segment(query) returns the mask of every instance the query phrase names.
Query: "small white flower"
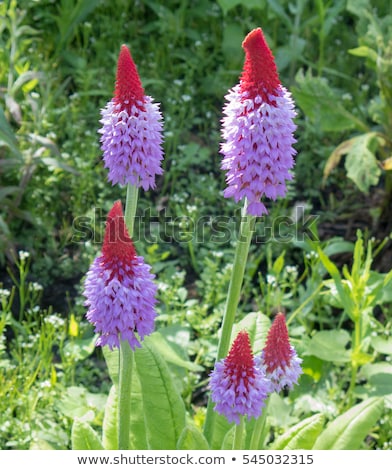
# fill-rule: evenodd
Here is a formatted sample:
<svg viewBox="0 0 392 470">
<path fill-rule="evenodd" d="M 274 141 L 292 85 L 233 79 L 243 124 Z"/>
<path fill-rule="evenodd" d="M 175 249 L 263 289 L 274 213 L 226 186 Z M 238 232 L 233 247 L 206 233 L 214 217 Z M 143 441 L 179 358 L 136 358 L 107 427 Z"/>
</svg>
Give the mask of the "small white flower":
<svg viewBox="0 0 392 470">
<path fill-rule="evenodd" d="M 43 290 L 43 286 L 37 282 L 32 282 L 31 284 L 30 282 L 30 287 L 32 291 L 37 292 L 41 291 Z"/>
<path fill-rule="evenodd" d="M 276 278 L 274 275 L 267 274 L 266 279 L 267 284 L 272 285 L 270 286 L 275 287 L 277 285 Z"/>
<path fill-rule="evenodd" d="M 188 102 L 191 101 L 191 96 L 190 96 L 186 94 L 182 95 L 181 97 L 184 102 Z"/>
<path fill-rule="evenodd" d="M 312 250 L 313 251 L 311 251 L 305 255 L 306 259 L 310 260 L 313 259 L 317 259 L 318 257 L 318 253 Z"/>
<path fill-rule="evenodd" d="M 41 382 L 40 386 L 42 387 L 40 388 L 50 388 L 51 386 L 51 384 L 49 380 L 44 380 L 46 381 Z"/>
<path fill-rule="evenodd" d="M 158 290 L 162 292 L 164 292 L 168 290 L 169 289 L 169 285 L 168 284 L 163 282 L 159 282 L 158 285 Z"/>
<path fill-rule="evenodd" d="M 30 253 L 26 251 L 20 250 L 18 253 L 18 254 L 20 261 L 24 261 L 30 257 Z"/>
<path fill-rule="evenodd" d="M 296 275 L 298 274 L 298 270 L 297 266 L 286 266 L 286 272 L 289 274 Z"/>
<path fill-rule="evenodd" d="M 7 289 L 0 289 L 0 298 L 4 298 L 5 299 L 9 297 L 10 295 L 10 291 Z"/>
</svg>

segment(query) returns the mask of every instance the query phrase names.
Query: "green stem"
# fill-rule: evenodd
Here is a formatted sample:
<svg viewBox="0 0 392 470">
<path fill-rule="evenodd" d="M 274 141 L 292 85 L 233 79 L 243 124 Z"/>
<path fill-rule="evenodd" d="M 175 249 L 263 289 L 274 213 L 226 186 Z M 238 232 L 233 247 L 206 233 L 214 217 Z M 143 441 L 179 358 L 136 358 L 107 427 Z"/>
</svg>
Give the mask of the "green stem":
<svg viewBox="0 0 392 470">
<path fill-rule="evenodd" d="M 352 348 L 354 356 L 354 360 L 352 362 L 352 366 L 351 377 L 349 387 L 347 391 L 347 404 L 346 409 L 348 409 L 352 406 L 353 402 L 353 394 L 356 383 L 357 378 L 358 366 L 358 362 L 356 357 L 359 352 L 360 354 L 361 338 L 361 319 L 360 315 L 357 311 L 354 316 L 355 320 L 354 341 L 353 348 Z"/>
<path fill-rule="evenodd" d="M 227 355 L 229 348 L 232 330 L 239 301 L 249 249 L 253 233 L 256 218 L 246 214 L 247 202 L 245 202 L 242 214 L 241 222 L 231 277 L 222 325 L 216 361 L 218 361 Z M 213 405 L 210 398 L 208 401 L 206 419 L 204 429 L 205 436 L 209 442 L 212 442 L 215 414 L 213 410 Z"/>
<path fill-rule="evenodd" d="M 120 346 L 119 377 L 119 390 L 118 413 L 118 442 L 119 450 L 128 450 L 130 442 L 129 438 L 130 434 L 131 396 L 131 382 L 132 374 L 133 352 L 128 342 L 129 341 L 121 341 Z"/>
<path fill-rule="evenodd" d="M 256 421 L 252 435 L 250 445 L 250 450 L 256 450 L 260 449 L 260 445 L 264 439 L 262 439 L 262 435 L 264 434 L 267 414 L 269 403 L 270 397 L 268 397 L 266 401 L 265 407 L 263 410 L 261 415 Z"/>
<path fill-rule="evenodd" d="M 229 287 L 227 301 L 224 314 L 220 341 L 218 347 L 217 360 L 221 359 L 227 355 L 229 349 L 231 336 L 236 312 L 238 307 L 249 249 L 254 229 L 255 221 L 255 216 L 246 215 L 246 206 L 245 204 L 242 218 L 233 266 L 230 284 Z"/>
<path fill-rule="evenodd" d="M 120 341 L 119 373 L 119 391 L 118 414 L 118 442 L 119 450 L 127 450 L 130 446 L 130 427 L 131 405 L 131 387 L 133 356 L 133 352 L 128 341 Z M 133 234 L 138 195 L 138 187 L 129 184 L 127 188 L 126 204 L 124 218 L 131 239 Z"/>
<path fill-rule="evenodd" d="M 235 431 L 232 450 L 242 450 L 243 448 L 243 440 L 244 436 L 245 426 L 244 416 L 240 416 L 240 424 L 235 426 Z"/>
<path fill-rule="evenodd" d="M 128 229 L 129 234 L 131 238 L 133 237 L 134 225 L 135 218 L 138 199 L 138 187 L 128 184 L 127 189 L 125 212 L 124 216 L 126 225 Z"/>
</svg>

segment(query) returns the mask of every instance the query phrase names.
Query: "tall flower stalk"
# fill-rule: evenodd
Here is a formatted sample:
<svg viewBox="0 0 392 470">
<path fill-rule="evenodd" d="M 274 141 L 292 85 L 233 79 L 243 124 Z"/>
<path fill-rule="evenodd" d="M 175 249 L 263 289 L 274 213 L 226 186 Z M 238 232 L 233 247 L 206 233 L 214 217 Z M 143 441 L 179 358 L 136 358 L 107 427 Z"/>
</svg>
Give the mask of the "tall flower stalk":
<svg viewBox="0 0 392 470">
<path fill-rule="evenodd" d="M 273 200 L 286 194 L 286 181 L 293 179 L 290 171 L 293 167 L 295 151 L 293 147 L 295 140 L 293 133 L 296 128 L 293 120 L 296 115 L 290 93 L 281 85 L 273 56 L 266 42 L 261 29 L 257 28 L 248 34 L 242 44 L 245 54 L 245 62 L 239 84 L 230 90 L 226 96 L 227 101 L 223 109 L 221 154 L 223 154 L 222 169 L 226 171 L 227 187 L 224 192 L 225 197 L 233 197 L 236 202 L 244 200 L 243 209 L 232 273 L 222 325 L 217 357 L 218 361 L 226 356 L 228 349 L 240 297 L 248 254 L 256 217 L 269 213 L 261 199 L 265 197 Z M 214 416 L 211 400 L 209 400 L 204 430 L 207 439 L 211 442 L 214 430 Z"/>
<path fill-rule="evenodd" d="M 132 275 L 133 289 L 133 296 L 118 299 L 114 295 L 106 301 L 108 310 L 121 301 L 122 313 L 117 319 L 118 331 L 112 333 L 106 343 L 111 347 L 119 347 L 119 360 L 118 442 L 120 449 L 129 449 L 132 364 L 134 347 L 141 347 L 144 336 L 151 333 L 154 326 L 156 286 L 152 282 L 153 276 L 141 258 L 136 256 L 131 239 L 133 235 L 139 188 L 146 190 L 156 187 L 156 177 L 163 173 L 161 165 L 163 159 L 162 138 L 162 117 L 157 103 L 149 96 L 145 95 L 135 63 L 128 48 L 122 45 L 118 60 L 114 96 L 101 111 L 101 146 L 105 166 L 108 170 L 108 180 L 113 184 L 127 185 L 125 213 L 125 223 L 120 202 L 116 203 L 109 215 L 103 250 L 103 255 L 114 250 L 120 256 L 128 256 L 118 269 L 117 281 L 126 288 Z M 94 270 L 87 283 L 93 284 L 95 274 Z M 129 322 L 127 334 L 120 329 Z M 93 317 L 90 305 L 88 316 Z"/>
</svg>

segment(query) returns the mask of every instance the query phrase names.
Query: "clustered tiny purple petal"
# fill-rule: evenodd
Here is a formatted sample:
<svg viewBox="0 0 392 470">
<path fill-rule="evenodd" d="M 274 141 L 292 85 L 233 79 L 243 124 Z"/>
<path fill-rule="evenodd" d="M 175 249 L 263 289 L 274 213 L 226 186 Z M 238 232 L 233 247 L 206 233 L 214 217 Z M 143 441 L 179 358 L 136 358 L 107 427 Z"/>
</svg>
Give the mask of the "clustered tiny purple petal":
<svg viewBox="0 0 392 470">
<path fill-rule="evenodd" d="M 226 417 L 229 422 L 235 422 L 238 426 L 241 416 L 254 417 L 259 417 L 265 404 L 265 400 L 268 394 L 271 390 L 271 385 L 268 379 L 266 379 L 264 369 L 258 359 L 254 359 L 251 353 L 246 352 L 247 356 L 243 362 L 244 357 L 239 348 L 244 348 L 244 339 L 238 336 L 234 344 L 228 357 L 216 363 L 215 367 L 210 376 L 210 385 L 212 402 L 216 403 L 214 410 Z M 249 341 L 245 332 L 247 341 Z"/>
<path fill-rule="evenodd" d="M 286 194 L 286 181 L 292 179 L 292 175 L 289 170 L 294 166 L 294 156 L 296 152 L 292 146 L 296 142 L 293 133 L 296 127 L 293 120 L 296 115 L 290 93 L 282 86 L 277 90 L 277 94 L 270 97 L 274 101 L 275 105 L 264 102 L 260 96 L 253 98 L 246 98 L 247 92 L 241 92 L 240 85 L 236 85 L 226 96 L 228 102 L 224 108 L 225 116 L 223 120 L 222 135 L 225 141 L 221 146 L 221 151 L 224 156 L 222 163 L 222 169 L 227 170 L 226 179 L 228 186 L 224 192 L 224 197 L 233 197 L 236 202 L 245 198 L 248 200 L 247 212 L 252 215 L 259 216 L 269 213 L 260 199 L 264 196 L 273 200 Z"/>
<path fill-rule="evenodd" d="M 261 354 L 261 359 L 262 363 L 265 367 L 267 377 L 271 381 L 274 391 L 279 392 L 285 387 L 292 389 L 294 385 L 298 383 L 298 378 L 302 373 L 301 364 L 302 360 L 298 357 L 294 347 L 290 343 L 287 327 L 284 314 L 279 312 L 276 316 L 269 330 L 265 346 Z"/>
<path fill-rule="evenodd" d="M 302 373 L 302 369 L 301 367 L 302 359 L 298 357 L 298 356 L 294 347 L 290 346 L 290 359 L 288 363 L 284 362 L 276 365 L 270 372 L 266 369 L 266 376 L 271 382 L 273 390 L 278 393 L 286 387 L 289 389 L 293 389 L 294 385 L 299 383 L 298 382 L 299 377 Z M 266 367 L 265 360 L 265 354 L 262 350 L 261 357 L 261 361 L 265 368 Z"/>
<path fill-rule="evenodd" d="M 265 401 L 271 389 L 269 380 L 266 378 L 262 369 L 255 366 L 254 371 L 254 377 L 250 377 L 245 387 L 243 377 L 234 378 L 227 369 L 223 359 L 216 364 L 210 380 L 211 396 L 212 400 L 216 403 L 214 410 L 226 417 L 229 422 L 235 422 L 238 426 L 241 416 L 253 417 L 256 418 L 260 416 L 262 409 L 265 405 Z"/>
<path fill-rule="evenodd" d="M 146 190 L 155 188 L 155 177 L 163 173 L 161 163 L 163 159 L 162 140 L 162 118 L 158 104 L 153 102 L 152 98 L 144 95 L 144 101 L 138 101 L 130 107 L 130 113 L 124 107 L 124 103 L 119 103 L 113 98 L 101 112 L 102 116 L 101 122 L 103 126 L 101 130 L 101 145 L 105 167 L 109 169 L 108 179 L 113 184 L 133 184 Z"/>
<path fill-rule="evenodd" d="M 159 110 L 159 105 L 153 102 L 151 96 L 146 96 L 135 64 L 129 49 L 126 45 L 122 45 L 118 59 L 114 96 L 101 111 L 101 122 L 103 127 L 97 132 L 101 133 L 101 145 L 105 166 L 109 171 L 108 180 L 114 184 L 130 184 L 147 190 L 156 186 L 155 177 L 163 173 L 161 163 L 163 159 L 162 139 L 162 116 Z"/>
<path fill-rule="evenodd" d="M 88 306 L 87 318 L 95 327 L 95 331 L 100 334 L 97 345 L 102 346 L 108 345 L 111 349 L 120 346 L 120 340 L 128 341 L 132 349 L 140 346 L 140 342 L 154 331 L 154 320 L 156 316 L 155 308 L 156 300 L 155 296 L 157 288 L 153 281 L 154 276 L 150 271 L 150 266 L 144 263 L 143 257 L 136 256 L 132 266 L 119 262 L 115 270 L 105 263 L 103 257 L 97 257 L 88 271 L 85 283 L 84 295 L 88 299 L 84 305 Z"/>
<path fill-rule="evenodd" d="M 128 341 L 132 349 L 140 346 L 140 341 L 153 332 L 154 327 L 156 296 L 157 287 L 153 281 L 154 276 L 150 271 L 150 266 L 144 262 L 143 257 L 137 256 L 134 246 L 125 223 L 121 203 L 117 200 L 108 214 L 101 256 L 97 257 L 91 265 L 86 277 L 83 294 L 86 298 L 85 304 L 88 308 L 87 318 L 95 327 L 95 331 L 100 334 L 96 345 L 120 348 L 120 341 Z"/>
<path fill-rule="evenodd" d="M 273 55 L 268 46 L 261 29 L 257 28 L 248 34 L 242 44 L 245 51 L 245 62 L 239 84 L 232 88 L 226 96 L 227 101 L 223 109 L 221 154 L 223 154 L 222 169 L 227 171 L 226 175 L 227 187 L 224 193 L 225 198 L 233 197 L 236 202 L 246 198 L 248 214 L 258 216 L 269 213 L 261 200 L 264 196 L 273 200 L 286 194 L 286 182 L 294 178 L 290 172 L 294 165 L 295 152 L 293 145 L 296 141 L 293 135 L 296 128 L 293 120 L 296 115 L 291 95 L 280 83 Z"/>
</svg>

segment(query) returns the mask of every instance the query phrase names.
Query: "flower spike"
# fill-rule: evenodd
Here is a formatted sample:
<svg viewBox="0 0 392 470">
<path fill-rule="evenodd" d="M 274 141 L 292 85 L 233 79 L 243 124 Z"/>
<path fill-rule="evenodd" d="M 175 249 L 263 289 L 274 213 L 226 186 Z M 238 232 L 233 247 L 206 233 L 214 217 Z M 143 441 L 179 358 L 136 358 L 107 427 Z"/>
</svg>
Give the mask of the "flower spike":
<svg viewBox="0 0 392 470">
<path fill-rule="evenodd" d="M 101 111 L 102 128 L 98 131 L 101 135 L 101 145 L 105 167 L 109 169 L 108 179 L 113 184 L 131 184 L 146 190 L 156 187 L 155 178 L 163 173 L 161 163 L 163 159 L 162 139 L 162 118 L 159 108 L 159 104 L 153 102 L 151 97 L 145 95 L 136 66 L 128 48 L 123 44 L 119 55 L 114 96 Z"/>
<path fill-rule="evenodd" d="M 114 98 L 115 102 L 120 105 L 121 110 L 126 109 L 129 115 L 133 105 L 143 110 L 144 96 L 144 92 L 138 72 L 129 50 L 126 45 L 122 45 L 118 59 L 116 80 Z"/>
<path fill-rule="evenodd" d="M 97 342 L 98 347 L 107 345 L 112 349 L 120 346 L 120 341 L 127 340 L 132 349 L 141 346 L 140 341 L 153 332 L 155 316 L 156 292 L 157 288 L 153 281 L 154 275 L 150 273 L 150 266 L 144 263 L 143 257 L 137 256 L 134 246 L 125 224 L 121 203 L 117 201 L 108 215 L 102 251 L 102 255 L 94 260 L 87 274 L 83 293 L 86 299 L 85 305 L 89 308 L 86 317 L 95 327 L 95 331 L 100 335 Z"/>
<path fill-rule="evenodd" d="M 284 313 L 278 313 L 275 318 L 268 333 L 267 340 L 261 356 L 262 362 L 266 368 L 266 372 L 267 376 L 271 381 L 276 392 L 280 392 L 285 386 L 292 389 L 294 385 L 298 383 L 298 379 L 302 372 L 301 365 L 302 359 L 299 358 L 294 348 L 290 343 Z"/>
<path fill-rule="evenodd" d="M 210 376 L 210 385 L 212 401 L 216 403 L 214 410 L 225 416 L 229 422 L 235 422 L 238 426 L 241 416 L 256 417 L 260 416 L 264 402 L 271 389 L 270 381 L 266 379 L 263 368 L 259 367 L 259 362 L 254 359 L 251 348 L 249 337 L 247 332 L 241 331 L 235 339 L 227 357 L 216 363 L 215 367 Z"/>
<path fill-rule="evenodd" d="M 273 56 L 266 42 L 261 29 L 257 28 L 249 33 L 242 44 L 245 51 L 245 62 L 240 81 L 226 96 L 227 102 L 223 109 L 222 130 L 223 143 L 221 145 L 221 152 L 224 157 L 220 168 L 227 171 L 226 175 L 227 187 L 224 192 L 225 197 L 233 197 L 236 202 L 245 198 L 248 200 L 247 213 L 256 216 L 269 213 L 260 198 L 265 197 L 274 200 L 287 194 L 286 181 L 293 179 L 290 171 L 293 167 L 295 151 L 292 146 L 296 141 L 293 135 L 296 126 L 293 121 L 296 115 L 290 93 L 281 85 Z"/>
</svg>

